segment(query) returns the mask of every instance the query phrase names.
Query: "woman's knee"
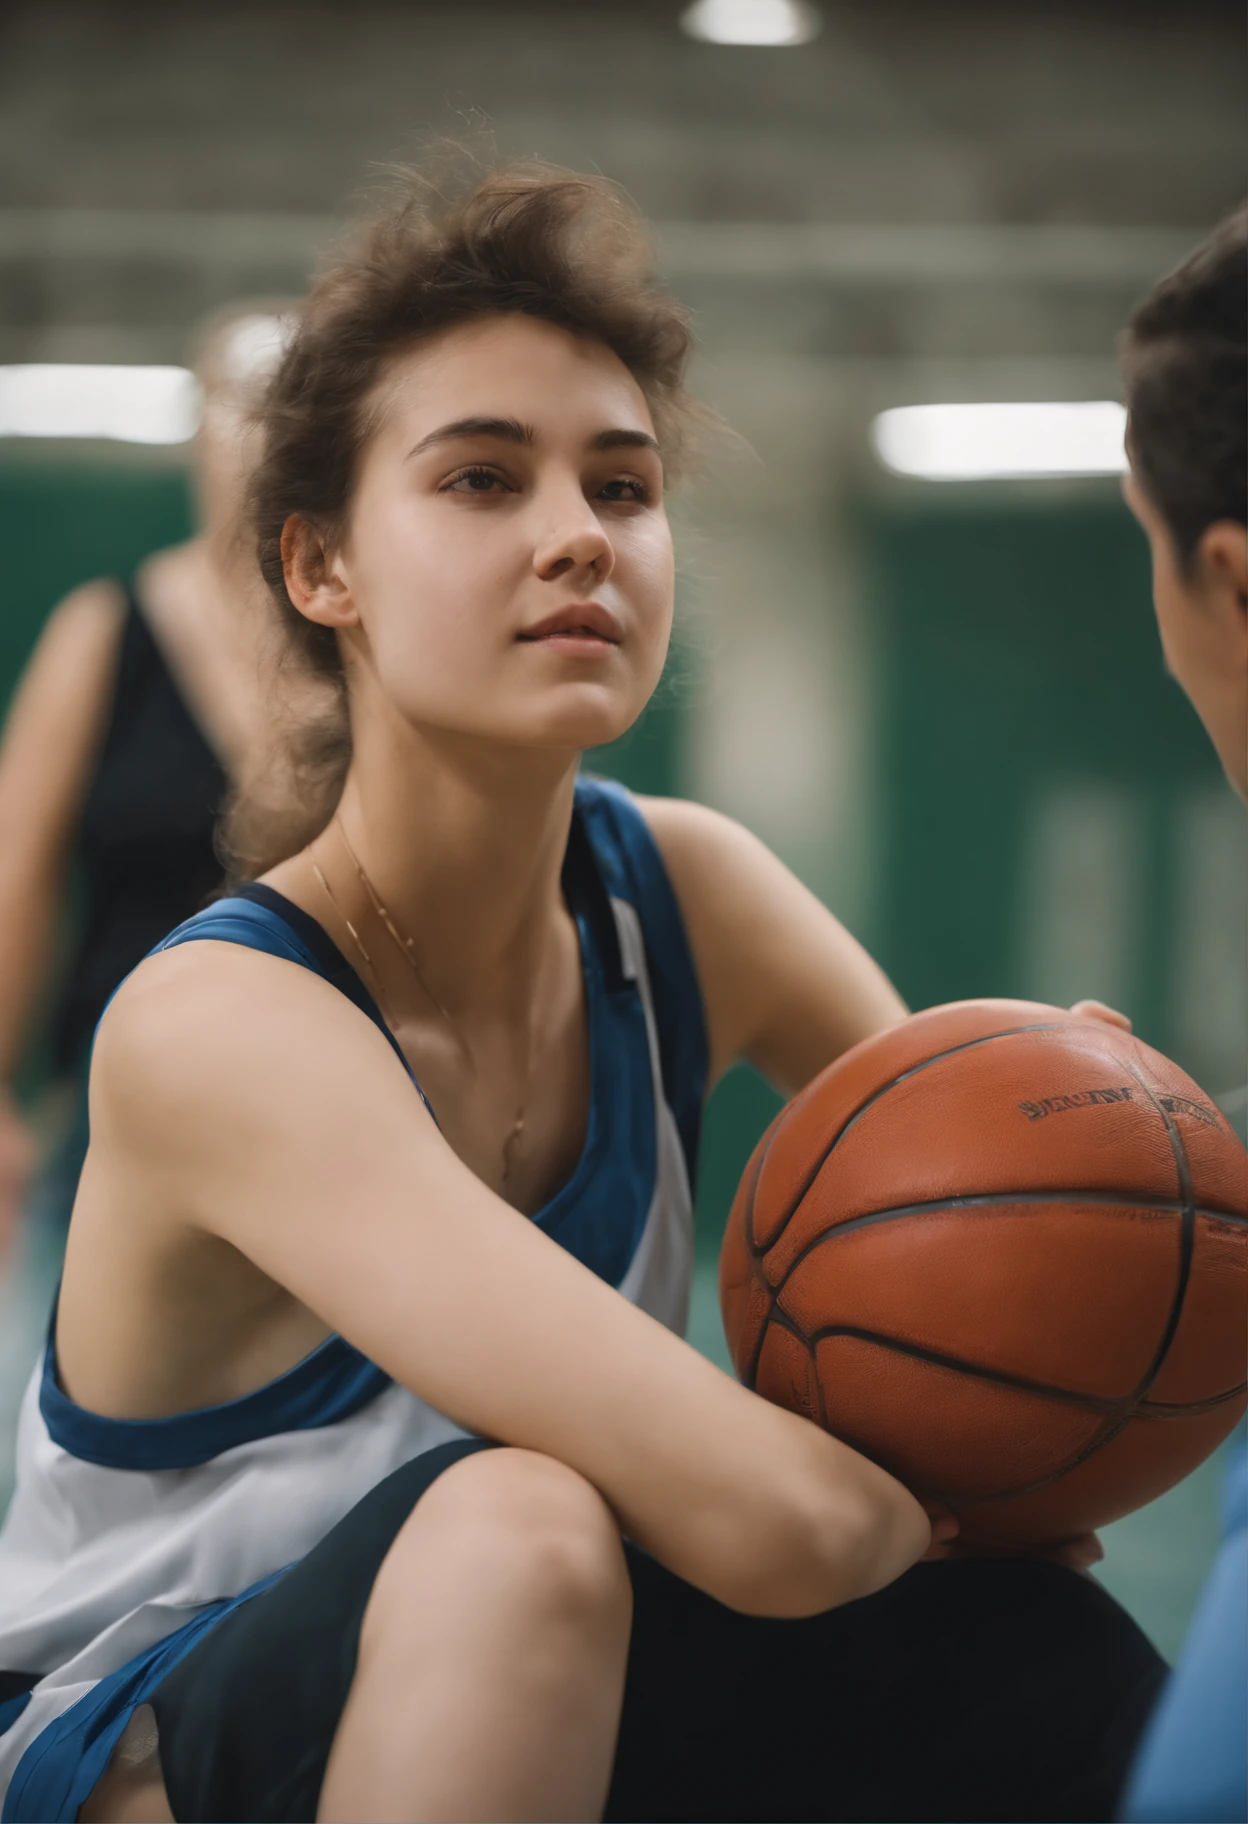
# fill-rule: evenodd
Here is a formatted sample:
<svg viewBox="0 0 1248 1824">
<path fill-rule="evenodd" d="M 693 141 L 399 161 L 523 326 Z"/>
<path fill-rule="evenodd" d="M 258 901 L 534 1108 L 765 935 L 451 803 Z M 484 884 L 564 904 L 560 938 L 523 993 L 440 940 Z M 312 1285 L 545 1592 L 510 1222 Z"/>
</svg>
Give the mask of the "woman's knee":
<svg viewBox="0 0 1248 1824">
<path fill-rule="evenodd" d="M 382 1601 L 369 1606 L 394 1619 L 413 1602 L 424 1608 L 431 1579 L 446 1589 L 454 1585 L 518 1606 L 527 1613 L 575 1625 L 626 1630 L 631 1619 L 631 1587 L 617 1522 L 598 1490 L 572 1469 L 538 1453 L 507 1448 L 478 1453 L 451 1467 L 426 1491 L 395 1539 L 377 1580 Z"/>
</svg>

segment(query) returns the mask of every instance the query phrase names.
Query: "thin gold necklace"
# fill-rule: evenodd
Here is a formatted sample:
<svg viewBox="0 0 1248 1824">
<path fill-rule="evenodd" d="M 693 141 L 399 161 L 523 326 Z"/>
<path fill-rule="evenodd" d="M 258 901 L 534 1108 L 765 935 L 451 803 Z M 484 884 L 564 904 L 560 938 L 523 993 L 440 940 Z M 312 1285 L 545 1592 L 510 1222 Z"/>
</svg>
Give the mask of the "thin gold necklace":
<svg viewBox="0 0 1248 1824">
<path fill-rule="evenodd" d="M 415 959 L 413 939 L 402 935 L 351 846 L 339 817 L 335 815 L 332 824 L 358 876 L 373 910 L 413 973 L 423 993 L 446 1026 L 469 1065 L 474 1080 L 478 1075 L 474 1054 L 453 1020 L 428 986 Z M 532 1012 L 530 1008 L 526 1041 L 526 1061 L 522 1095 L 512 1126 L 501 1146 L 501 1182 L 505 1187 L 510 1177 L 516 1152 L 525 1130 L 534 1045 Z M 385 1002 L 377 969 L 356 928 L 339 904 L 316 858 L 314 847 L 309 847 L 309 858 L 317 881 L 350 935 L 373 980 L 378 999 L 393 1030 L 397 1023 Z"/>
</svg>

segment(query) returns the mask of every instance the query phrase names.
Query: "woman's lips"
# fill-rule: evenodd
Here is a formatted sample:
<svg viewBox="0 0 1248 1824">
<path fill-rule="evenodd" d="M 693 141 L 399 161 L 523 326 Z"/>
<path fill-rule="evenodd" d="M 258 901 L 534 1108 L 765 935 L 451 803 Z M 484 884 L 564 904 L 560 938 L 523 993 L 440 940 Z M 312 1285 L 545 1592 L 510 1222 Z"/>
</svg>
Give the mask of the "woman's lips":
<svg viewBox="0 0 1248 1824">
<path fill-rule="evenodd" d="M 519 641 L 555 646 L 570 653 L 585 654 L 600 654 L 621 642 L 622 630 L 616 617 L 599 603 L 568 604 L 517 635 Z"/>
<path fill-rule="evenodd" d="M 569 656 L 587 658 L 599 658 L 615 650 L 616 643 L 583 627 L 535 635 L 521 635 L 522 642 L 554 649 Z"/>
</svg>

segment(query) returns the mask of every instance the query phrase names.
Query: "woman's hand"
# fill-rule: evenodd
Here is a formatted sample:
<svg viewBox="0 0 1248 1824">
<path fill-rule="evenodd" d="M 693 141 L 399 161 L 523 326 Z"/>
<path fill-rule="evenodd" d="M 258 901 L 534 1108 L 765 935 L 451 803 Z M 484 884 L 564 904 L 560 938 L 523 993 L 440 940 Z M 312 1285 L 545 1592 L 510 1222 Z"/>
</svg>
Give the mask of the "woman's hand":
<svg viewBox="0 0 1248 1824">
<path fill-rule="evenodd" d="M 932 1562 L 954 1556 L 956 1539 L 960 1529 L 960 1521 L 944 1503 L 921 1501 L 931 1526 L 931 1541 L 920 1562 Z"/>
<path fill-rule="evenodd" d="M 1132 1021 L 1128 1016 L 1095 999 L 1084 999 L 1073 1004 L 1070 1011 L 1081 1018 L 1096 1019 L 1130 1033 L 1132 1029 Z"/>
<path fill-rule="evenodd" d="M 932 1530 L 932 1539 L 922 1561 L 927 1562 L 949 1559 L 1002 1555 L 983 1551 L 972 1542 L 963 1542 L 959 1537 L 960 1521 L 944 1503 L 924 1500 L 920 1503 L 927 1514 Z M 1097 1533 L 1088 1532 L 1054 1544 L 1022 1551 L 1015 1555 L 1052 1562 L 1084 1572 L 1104 1558 L 1104 1552 Z"/>
</svg>

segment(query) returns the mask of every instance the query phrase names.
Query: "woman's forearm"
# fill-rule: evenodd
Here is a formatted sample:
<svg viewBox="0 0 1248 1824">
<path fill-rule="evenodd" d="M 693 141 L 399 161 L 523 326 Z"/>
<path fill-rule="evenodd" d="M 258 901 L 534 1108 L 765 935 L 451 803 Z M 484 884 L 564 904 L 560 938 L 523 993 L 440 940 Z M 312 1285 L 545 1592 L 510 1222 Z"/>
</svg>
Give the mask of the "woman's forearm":
<svg viewBox="0 0 1248 1824">
<path fill-rule="evenodd" d="M 699 1359 L 690 1363 L 686 1354 L 679 1376 L 667 1371 L 668 1405 L 677 1421 L 665 1437 L 617 1437 L 618 1460 L 607 1469 L 604 1491 L 614 1501 L 626 1531 L 675 1572 L 729 1606 L 750 1613 L 786 1618 L 817 1613 L 882 1588 L 920 1558 L 930 1545 L 931 1529 L 924 1509 L 896 1479 L 808 1420 L 763 1401 Z"/>
</svg>

